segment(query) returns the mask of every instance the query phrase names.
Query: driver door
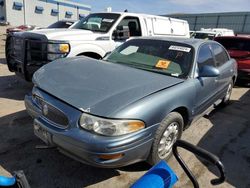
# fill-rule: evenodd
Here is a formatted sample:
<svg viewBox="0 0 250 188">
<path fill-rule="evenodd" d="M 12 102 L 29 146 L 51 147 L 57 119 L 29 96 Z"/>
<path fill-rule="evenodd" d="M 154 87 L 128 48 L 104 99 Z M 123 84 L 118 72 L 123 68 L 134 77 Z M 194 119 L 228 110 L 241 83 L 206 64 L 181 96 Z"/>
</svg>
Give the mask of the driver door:
<svg viewBox="0 0 250 188">
<path fill-rule="evenodd" d="M 127 16 L 123 18 L 117 26 L 115 30 L 113 31 L 112 36 L 112 41 L 111 41 L 113 48 L 114 49 L 119 46 L 124 42 L 130 37 L 137 36 L 142 36 L 141 27 L 140 22 L 138 17 Z"/>
<path fill-rule="evenodd" d="M 197 76 L 196 81 L 195 79 L 196 95 L 194 113 L 198 115 L 205 111 L 208 108 L 217 100 L 217 77 L 201 77 Z M 207 65 L 216 67 L 215 61 L 211 50 L 211 45 L 209 44 L 204 44 L 204 45 L 200 47 L 198 54 L 197 61 L 198 68 L 197 73 L 203 66 Z"/>
</svg>

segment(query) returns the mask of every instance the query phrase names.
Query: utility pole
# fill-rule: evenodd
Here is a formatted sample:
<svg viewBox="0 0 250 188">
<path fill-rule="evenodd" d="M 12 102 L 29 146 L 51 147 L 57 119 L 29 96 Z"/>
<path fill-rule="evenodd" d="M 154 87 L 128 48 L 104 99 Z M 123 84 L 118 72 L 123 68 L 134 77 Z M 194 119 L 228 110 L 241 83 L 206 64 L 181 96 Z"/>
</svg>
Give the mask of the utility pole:
<svg viewBox="0 0 250 188">
<path fill-rule="evenodd" d="M 23 0 L 23 5 L 24 19 L 24 25 L 26 25 L 26 17 L 25 4 L 25 0 Z"/>
</svg>

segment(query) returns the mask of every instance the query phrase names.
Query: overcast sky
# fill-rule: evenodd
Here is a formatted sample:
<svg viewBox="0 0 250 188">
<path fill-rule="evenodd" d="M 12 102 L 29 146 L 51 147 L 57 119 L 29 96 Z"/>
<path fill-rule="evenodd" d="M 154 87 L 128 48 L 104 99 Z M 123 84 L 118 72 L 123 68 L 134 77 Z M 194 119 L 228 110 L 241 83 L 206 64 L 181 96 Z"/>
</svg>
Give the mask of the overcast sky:
<svg viewBox="0 0 250 188">
<path fill-rule="evenodd" d="M 107 7 L 112 7 L 112 11 L 122 11 L 128 9 L 129 12 L 144 13 L 160 15 L 160 14 L 181 13 L 199 13 L 222 12 L 246 11 L 250 11 L 250 0 L 75 0 L 73 1 L 85 3 L 92 6 L 92 12 L 98 12 L 103 11 Z"/>
</svg>

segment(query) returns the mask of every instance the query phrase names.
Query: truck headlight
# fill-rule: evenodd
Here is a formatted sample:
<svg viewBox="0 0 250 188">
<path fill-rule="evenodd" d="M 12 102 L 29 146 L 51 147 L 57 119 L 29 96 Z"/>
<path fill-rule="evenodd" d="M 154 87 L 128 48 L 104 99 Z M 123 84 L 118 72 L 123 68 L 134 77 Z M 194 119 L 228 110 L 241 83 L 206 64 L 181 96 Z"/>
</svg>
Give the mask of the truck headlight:
<svg viewBox="0 0 250 188">
<path fill-rule="evenodd" d="M 48 46 L 48 54 L 47 56 L 48 60 L 53 60 L 64 57 L 70 52 L 70 45 L 65 43 L 49 43 Z"/>
<path fill-rule="evenodd" d="M 126 134 L 138 131 L 144 128 L 145 126 L 144 122 L 137 120 L 114 120 L 101 118 L 90 115 L 83 113 L 80 118 L 79 121 L 80 126 L 83 128 L 96 133 L 107 136 L 117 136 Z"/>
<path fill-rule="evenodd" d="M 69 53 L 70 49 L 70 48 L 69 44 L 67 44 L 61 43 L 63 44 L 57 43 L 52 43 L 48 44 L 48 52 L 57 53 Z"/>
</svg>

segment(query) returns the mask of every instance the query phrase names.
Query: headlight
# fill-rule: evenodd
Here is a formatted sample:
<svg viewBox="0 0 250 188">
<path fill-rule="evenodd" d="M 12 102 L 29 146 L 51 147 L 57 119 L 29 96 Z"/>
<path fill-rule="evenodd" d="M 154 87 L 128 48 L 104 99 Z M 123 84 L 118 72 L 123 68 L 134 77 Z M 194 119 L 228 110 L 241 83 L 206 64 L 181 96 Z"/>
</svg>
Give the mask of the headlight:
<svg viewBox="0 0 250 188">
<path fill-rule="evenodd" d="M 48 54 L 47 56 L 48 60 L 53 60 L 64 57 L 69 53 L 70 49 L 70 48 L 69 44 L 61 43 L 62 44 L 58 43 L 49 43 L 48 46 Z"/>
<path fill-rule="evenodd" d="M 56 44 L 51 43 L 49 44 L 48 45 L 48 52 L 59 53 L 68 53 L 70 49 L 69 44 L 65 44 L 61 43 L 63 44 L 55 43 Z"/>
<path fill-rule="evenodd" d="M 92 131 L 102 135 L 109 136 L 117 136 L 126 134 L 130 133 L 135 132 L 144 128 L 146 126 L 145 125 L 142 121 L 136 120 L 117 120 L 105 119 L 93 116 L 86 114 L 82 114 L 80 118 L 79 123 L 81 127 L 90 131 Z"/>
</svg>

